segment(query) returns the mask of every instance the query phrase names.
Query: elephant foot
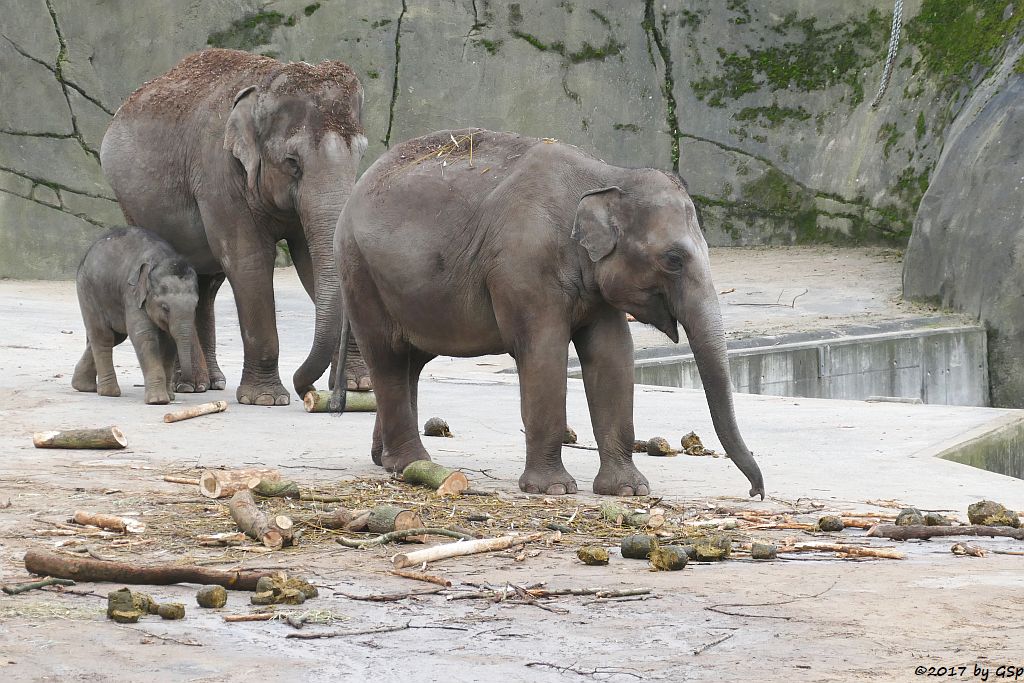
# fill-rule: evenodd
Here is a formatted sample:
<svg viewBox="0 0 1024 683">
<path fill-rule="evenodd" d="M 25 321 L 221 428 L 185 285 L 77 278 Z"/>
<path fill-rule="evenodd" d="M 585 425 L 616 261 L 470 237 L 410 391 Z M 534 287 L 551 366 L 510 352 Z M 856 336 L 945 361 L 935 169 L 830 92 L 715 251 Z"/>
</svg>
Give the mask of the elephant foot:
<svg viewBox="0 0 1024 683">
<path fill-rule="evenodd" d="M 577 484 L 573 478 L 564 468 L 554 471 L 540 472 L 527 468 L 519 479 L 519 487 L 524 492 L 534 494 L 556 495 L 575 494 L 578 490 Z"/>
<path fill-rule="evenodd" d="M 174 385 L 174 391 L 181 393 L 205 393 L 208 389 L 208 385 L 201 382 L 193 384 L 189 383 L 179 382 Z"/>
<path fill-rule="evenodd" d="M 347 359 L 346 365 L 347 391 L 371 391 L 373 386 L 368 369 L 362 358 L 358 356 L 354 356 L 350 353 Z"/>
<path fill-rule="evenodd" d="M 593 492 L 602 495 L 629 496 L 645 496 L 649 494 L 649 483 L 647 479 L 635 466 L 631 461 L 622 462 L 612 466 L 602 464 L 593 484 Z"/>
<path fill-rule="evenodd" d="M 430 457 L 422 447 L 418 452 L 411 452 L 403 455 L 393 456 L 387 452 L 382 453 L 380 463 L 387 471 L 401 473 L 411 462 L 422 460 L 430 460 Z"/>
<path fill-rule="evenodd" d="M 167 405 L 172 399 L 172 398 L 165 389 L 151 391 L 147 390 L 145 393 L 145 403 L 149 405 Z"/>
<path fill-rule="evenodd" d="M 383 449 L 381 445 L 377 443 L 374 443 L 371 448 L 371 459 L 374 464 L 379 466 L 383 466 Z"/>
<path fill-rule="evenodd" d="M 85 378 L 73 377 L 72 382 L 72 387 L 77 391 L 82 392 L 93 393 L 97 392 L 97 383 L 95 378 Z"/>
<path fill-rule="evenodd" d="M 226 379 L 223 375 L 215 376 L 211 372 L 209 390 L 224 390 L 226 387 Z"/>
<path fill-rule="evenodd" d="M 106 385 L 99 385 L 95 391 L 101 396 L 114 397 L 121 397 L 121 391 L 117 383 L 113 383 Z"/>
<path fill-rule="evenodd" d="M 255 385 L 242 383 L 236 391 L 236 398 L 239 403 L 247 405 L 272 406 L 284 406 L 290 404 L 290 397 L 289 393 L 280 382 L 273 384 Z"/>
</svg>

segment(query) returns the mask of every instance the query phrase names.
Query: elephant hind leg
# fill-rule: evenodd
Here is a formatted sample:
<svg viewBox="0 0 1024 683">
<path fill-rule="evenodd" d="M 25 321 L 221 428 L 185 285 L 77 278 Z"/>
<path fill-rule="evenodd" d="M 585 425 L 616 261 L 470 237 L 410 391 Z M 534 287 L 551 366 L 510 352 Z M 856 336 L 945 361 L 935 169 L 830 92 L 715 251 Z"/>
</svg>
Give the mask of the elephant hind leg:
<svg viewBox="0 0 1024 683">
<path fill-rule="evenodd" d="M 195 328 L 196 333 L 193 340 L 193 375 L 196 385 L 193 391 L 222 390 L 226 387 L 226 377 L 217 364 L 216 353 L 216 337 L 214 313 L 214 306 L 217 293 L 225 278 L 223 274 L 199 275 L 199 300 L 196 311 Z M 178 385 L 178 391 L 187 391 L 185 385 Z"/>
<path fill-rule="evenodd" d="M 81 358 L 78 362 L 75 368 L 72 380 L 72 387 L 76 390 L 82 392 L 97 392 L 97 375 L 95 362 L 91 345 L 87 342 L 86 348 Z"/>
</svg>

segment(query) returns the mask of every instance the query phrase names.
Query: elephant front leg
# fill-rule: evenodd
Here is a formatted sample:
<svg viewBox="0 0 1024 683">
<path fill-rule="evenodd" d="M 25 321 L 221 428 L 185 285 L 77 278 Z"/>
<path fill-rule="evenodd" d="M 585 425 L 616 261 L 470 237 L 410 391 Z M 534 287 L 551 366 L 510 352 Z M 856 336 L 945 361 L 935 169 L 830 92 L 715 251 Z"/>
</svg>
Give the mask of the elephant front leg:
<svg viewBox="0 0 1024 683">
<path fill-rule="evenodd" d="M 529 348 L 516 350 L 515 354 L 520 382 L 521 412 L 525 428 L 527 453 L 525 470 L 519 480 L 519 487 L 523 492 L 555 495 L 576 493 L 578 489 L 576 481 L 565 469 L 561 457 L 561 451 L 566 422 L 566 386 L 568 334 L 560 335 L 550 331 L 564 326 L 560 321 L 552 321 L 551 326 L 537 325 L 546 330 L 533 335 L 527 334 Z"/>
<path fill-rule="evenodd" d="M 91 345 L 87 342 L 86 348 L 81 358 L 75 368 L 72 380 L 72 385 L 75 390 L 81 392 L 97 392 L 97 375 L 95 362 L 93 352 Z"/>
<path fill-rule="evenodd" d="M 199 344 L 194 347 L 200 350 L 205 368 L 197 368 L 194 372 L 200 373 L 205 371 L 205 377 L 201 374 L 196 374 L 197 380 L 206 378 L 208 390 L 223 390 L 226 386 L 226 378 L 223 372 L 219 367 L 216 354 L 216 336 L 214 310 L 216 296 L 225 278 L 223 274 L 199 276 L 199 300 L 196 312 L 195 328 L 198 336 Z"/>
<path fill-rule="evenodd" d="M 634 440 L 633 412 L 634 370 L 632 341 L 626 321 L 618 310 L 610 309 L 598 321 L 574 335 L 573 341 L 579 355 L 588 404 L 600 455 L 600 469 L 594 481 L 593 490 L 599 494 L 625 496 L 649 494 L 649 482 L 633 463 L 632 449 Z"/>
<path fill-rule="evenodd" d="M 146 404 L 155 405 L 163 405 L 170 402 L 169 381 L 165 371 L 165 360 L 160 341 L 161 331 L 142 313 L 136 312 L 128 319 L 129 337 L 133 345 L 144 376 L 144 399 Z"/>
<path fill-rule="evenodd" d="M 275 303 L 273 287 L 273 250 L 268 248 L 265 254 L 238 258 L 238 263 L 233 262 L 227 276 L 231 283 L 235 298 L 244 350 L 243 372 L 240 384 L 236 391 L 238 403 L 267 406 L 284 406 L 290 403 L 290 393 L 282 384 L 278 370 L 279 344 L 275 315 Z"/>
</svg>

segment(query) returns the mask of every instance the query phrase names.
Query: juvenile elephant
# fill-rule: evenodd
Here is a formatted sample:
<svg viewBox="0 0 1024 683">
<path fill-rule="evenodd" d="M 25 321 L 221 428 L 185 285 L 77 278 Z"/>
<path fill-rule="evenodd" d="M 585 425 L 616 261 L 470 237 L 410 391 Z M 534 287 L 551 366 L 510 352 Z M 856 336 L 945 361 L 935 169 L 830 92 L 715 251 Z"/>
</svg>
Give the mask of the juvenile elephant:
<svg viewBox="0 0 1024 683">
<path fill-rule="evenodd" d="M 150 404 L 167 404 L 174 396 L 172 382 L 175 357 L 183 359 L 181 383 L 192 384 L 191 360 L 194 317 L 198 299 L 197 275 L 185 260 L 165 241 L 150 231 L 137 228 L 118 228 L 105 233 L 91 245 L 78 269 L 76 280 L 78 298 L 87 334 L 86 349 L 75 369 L 71 385 L 78 391 L 98 393 L 103 396 L 121 396 L 112 359 L 112 348 L 130 337 L 139 360 L 145 382 L 145 403 Z"/>
<path fill-rule="evenodd" d="M 592 487 L 599 494 L 646 495 L 649 481 L 633 465 L 633 346 L 623 310 L 678 341 L 677 321 L 682 324 L 693 350 L 720 443 L 751 484 L 750 495 L 765 495 L 761 472 L 738 431 L 733 408 L 723 327 L 705 241 L 692 202 L 678 177 L 657 170 L 615 168 L 571 146 L 511 134 L 472 129 L 440 132 L 402 143 L 378 159 L 360 178 L 339 220 L 334 246 L 351 328 L 362 347 L 377 394 L 378 409 L 372 454 L 375 462 L 397 472 L 416 459 L 429 459 L 417 431 L 417 385 L 422 366 L 437 355 L 473 356 L 506 352 L 515 357 L 520 379 L 522 416 L 526 429 L 527 461 L 518 485 L 527 493 L 574 493 L 578 487 L 560 460 L 565 421 L 567 346 L 572 341 L 578 353 L 602 465 Z"/>
<path fill-rule="evenodd" d="M 286 240 L 302 283 L 316 306 L 315 338 L 308 357 L 293 376 L 294 387 L 301 397 L 324 372 L 337 348 L 340 331 L 340 296 L 331 243 L 337 219 L 351 190 L 367 142 L 361 126 L 363 90 L 354 72 L 342 62 L 282 63 L 270 58 L 232 50 L 210 49 L 187 57 L 170 71 L 138 88 L 119 108 L 100 146 L 102 165 L 128 222 L 152 228 L 184 255 L 199 274 L 198 341 L 203 351 L 195 373 L 197 390 L 225 388 L 225 378 L 215 361 L 214 298 L 226 274 L 235 295 L 244 348 L 244 367 L 236 399 L 245 404 L 288 405 L 290 395 L 281 382 L 278 369 L 279 348 L 275 316 L 273 272 L 277 241 Z M 348 369 L 356 388 L 369 389 L 369 378 L 355 348 L 351 350 Z"/>
</svg>

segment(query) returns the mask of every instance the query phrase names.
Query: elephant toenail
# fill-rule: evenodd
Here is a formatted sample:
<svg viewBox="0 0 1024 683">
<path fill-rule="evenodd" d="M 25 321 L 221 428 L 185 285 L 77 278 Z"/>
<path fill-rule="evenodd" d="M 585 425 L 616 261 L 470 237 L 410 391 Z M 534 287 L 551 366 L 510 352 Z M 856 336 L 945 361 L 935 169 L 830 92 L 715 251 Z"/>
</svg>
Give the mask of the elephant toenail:
<svg viewBox="0 0 1024 683">
<path fill-rule="evenodd" d="M 553 484 L 547 488 L 546 493 L 549 495 L 563 495 L 567 493 L 567 487 L 563 484 Z"/>
</svg>

